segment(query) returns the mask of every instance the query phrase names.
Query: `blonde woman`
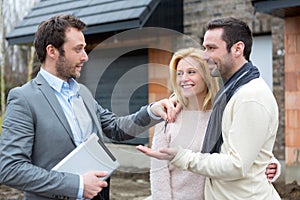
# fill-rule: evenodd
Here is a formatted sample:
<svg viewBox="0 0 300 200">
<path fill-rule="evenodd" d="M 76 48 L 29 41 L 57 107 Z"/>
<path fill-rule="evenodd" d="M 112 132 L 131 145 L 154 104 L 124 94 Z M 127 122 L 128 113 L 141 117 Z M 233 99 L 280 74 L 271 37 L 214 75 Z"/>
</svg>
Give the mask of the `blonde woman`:
<svg viewBox="0 0 300 200">
<path fill-rule="evenodd" d="M 181 146 L 196 152 L 200 151 L 202 147 L 202 143 L 211 111 L 214 98 L 219 88 L 217 79 L 210 76 L 206 63 L 202 58 L 203 51 L 193 48 L 188 48 L 180 50 L 174 54 L 170 62 L 170 77 L 175 96 L 179 102 L 183 105 L 183 109 L 177 117 L 176 122 L 167 124 L 161 123 L 156 126 L 154 135 L 152 148 L 157 150 L 162 147 Z M 152 196 L 152 200 L 191 199 L 204 199 L 203 192 L 205 177 L 191 172 L 181 170 L 173 166 L 167 161 L 151 158 L 151 164 L 150 177 Z"/>
</svg>

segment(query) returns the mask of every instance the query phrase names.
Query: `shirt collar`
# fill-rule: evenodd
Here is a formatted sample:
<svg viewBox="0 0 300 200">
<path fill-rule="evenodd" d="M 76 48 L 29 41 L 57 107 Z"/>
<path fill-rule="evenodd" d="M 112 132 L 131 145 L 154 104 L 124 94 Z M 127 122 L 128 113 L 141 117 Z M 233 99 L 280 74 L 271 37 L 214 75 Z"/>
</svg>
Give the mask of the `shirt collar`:
<svg viewBox="0 0 300 200">
<path fill-rule="evenodd" d="M 66 84 L 66 82 L 59 78 L 53 75 L 42 68 L 40 70 L 41 75 L 44 77 L 51 87 L 59 93 L 61 93 L 63 87 L 64 81 Z M 75 79 L 71 78 L 68 81 L 70 92 L 71 90 L 74 94 L 78 94 L 79 89 L 79 85 L 76 81 Z"/>
</svg>

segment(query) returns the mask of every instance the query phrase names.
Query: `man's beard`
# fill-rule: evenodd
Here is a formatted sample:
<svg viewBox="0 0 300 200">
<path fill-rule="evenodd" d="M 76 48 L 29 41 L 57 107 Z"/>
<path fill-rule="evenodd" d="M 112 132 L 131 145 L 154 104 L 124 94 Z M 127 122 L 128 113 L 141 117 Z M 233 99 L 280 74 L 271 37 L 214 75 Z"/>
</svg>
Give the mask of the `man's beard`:
<svg viewBox="0 0 300 200">
<path fill-rule="evenodd" d="M 216 68 L 210 71 L 210 75 L 213 77 L 221 77 L 220 71 Z"/>
<path fill-rule="evenodd" d="M 71 78 L 75 79 L 78 78 L 79 78 L 80 74 L 77 76 L 76 73 L 72 73 L 72 71 L 73 67 L 69 66 L 67 62 L 66 61 L 65 57 L 61 56 L 59 56 L 57 63 L 56 61 L 56 66 L 57 76 L 63 79 L 68 80 Z"/>
<path fill-rule="evenodd" d="M 208 67 L 210 71 L 210 75 L 213 77 L 218 77 L 222 76 L 220 74 L 220 72 L 218 68 L 217 64 L 215 64 L 212 60 L 208 60 L 207 63 Z"/>
</svg>

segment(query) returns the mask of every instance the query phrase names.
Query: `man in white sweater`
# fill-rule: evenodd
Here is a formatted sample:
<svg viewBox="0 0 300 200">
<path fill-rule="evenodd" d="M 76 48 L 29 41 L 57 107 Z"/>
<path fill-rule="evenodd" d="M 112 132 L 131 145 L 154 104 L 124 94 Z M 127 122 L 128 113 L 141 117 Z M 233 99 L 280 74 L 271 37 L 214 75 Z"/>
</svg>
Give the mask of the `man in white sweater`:
<svg viewBox="0 0 300 200">
<path fill-rule="evenodd" d="M 278 106 L 271 90 L 260 76 L 258 69 L 253 65 L 249 59 L 252 46 L 252 33 L 246 23 L 231 17 L 209 21 L 207 25 L 207 30 L 204 36 L 203 45 L 205 49 L 205 58 L 209 66 L 212 76 L 221 76 L 224 82 L 224 87 L 220 90 L 215 99 L 211 116 L 209 122 L 201 153 L 195 153 L 189 150 L 178 148 L 164 148 L 157 152 L 145 147 L 139 146 L 136 148 L 148 155 L 159 159 L 170 160 L 172 164 L 179 168 L 201 174 L 206 176 L 205 194 L 205 198 L 209 200 L 220 199 L 228 199 L 232 200 L 237 199 L 272 200 L 281 199 L 272 185 L 265 177 L 265 170 L 273 155 L 272 151 L 276 136 L 278 125 Z"/>
</svg>

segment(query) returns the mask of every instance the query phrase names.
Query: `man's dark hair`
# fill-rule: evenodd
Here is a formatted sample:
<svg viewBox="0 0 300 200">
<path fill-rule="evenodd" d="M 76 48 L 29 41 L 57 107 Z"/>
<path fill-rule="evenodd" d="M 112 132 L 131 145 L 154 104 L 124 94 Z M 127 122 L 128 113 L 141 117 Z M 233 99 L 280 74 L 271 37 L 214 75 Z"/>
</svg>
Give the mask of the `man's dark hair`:
<svg viewBox="0 0 300 200">
<path fill-rule="evenodd" d="M 245 58 L 245 59 L 249 61 L 251 52 L 252 44 L 252 33 L 248 25 L 244 22 L 235 18 L 231 17 L 226 17 L 228 18 L 222 18 L 213 20 L 208 22 L 206 26 L 206 30 L 210 30 L 218 28 L 222 28 L 223 30 L 222 38 L 226 43 L 226 47 L 228 52 L 230 52 L 231 47 L 236 43 L 240 41 L 242 41 L 245 45 L 244 51 L 243 54 Z"/>
<path fill-rule="evenodd" d="M 46 55 L 46 47 L 50 44 L 54 46 L 59 51 L 60 55 L 64 56 L 64 52 L 63 47 L 62 47 L 65 41 L 65 34 L 67 29 L 72 27 L 77 29 L 81 31 L 85 29 L 86 28 L 86 24 L 77 18 L 73 16 L 69 15 L 56 15 L 58 16 L 54 16 L 47 20 L 40 23 L 39 27 L 35 34 L 34 44 L 37 56 L 40 62 L 42 63 L 45 61 Z"/>
</svg>

